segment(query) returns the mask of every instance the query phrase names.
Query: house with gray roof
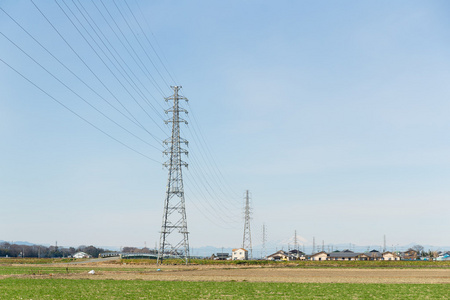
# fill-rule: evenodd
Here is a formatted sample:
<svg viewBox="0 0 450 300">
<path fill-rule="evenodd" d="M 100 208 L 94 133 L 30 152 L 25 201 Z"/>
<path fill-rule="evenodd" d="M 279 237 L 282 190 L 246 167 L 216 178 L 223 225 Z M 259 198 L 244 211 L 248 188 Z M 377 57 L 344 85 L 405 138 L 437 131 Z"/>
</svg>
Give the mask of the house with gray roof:
<svg viewBox="0 0 450 300">
<path fill-rule="evenodd" d="M 352 251 L 348 250 L 343 250 L 345 251 L 335 251 L 329 254 L 328 257 L 329 260 L 347 260 L 351 261 L 356 260 L 369 260 L 369 256 L 363 253 L 356 253 Z"/>
<path fill-rule="evenodd" d="M 373 251 L 363 253 L 369 257 L 369 260 L 383 260 L 383 256 L 382 253 L 376 250 L 371 250 Z"/>
</svg>

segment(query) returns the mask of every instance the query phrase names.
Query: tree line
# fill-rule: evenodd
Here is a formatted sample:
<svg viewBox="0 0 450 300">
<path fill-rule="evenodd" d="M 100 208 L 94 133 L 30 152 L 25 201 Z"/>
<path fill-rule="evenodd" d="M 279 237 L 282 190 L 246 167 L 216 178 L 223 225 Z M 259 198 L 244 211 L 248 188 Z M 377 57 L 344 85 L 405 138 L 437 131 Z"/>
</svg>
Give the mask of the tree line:
<svg viewBox="0 0 450 300">
<path fill-rule="evenodd" d="M 76 248 L 74 247 L 68 247 L 48 246 L 50 247 L 39 245 L 22 245 L 5 242 L 0 243 L 0 257 L 22 257 L 45 258 L 56 258 L 69 257 L 73 256 L 76 252 L 84 252 L 94 257 L 98 257 L 100 253 L 107 252 L 111 252 L 110 250 L 106 250 L 102 248 L 98 248 L 92 245 L 88 246 L 83 245 Z"/>
</svg>

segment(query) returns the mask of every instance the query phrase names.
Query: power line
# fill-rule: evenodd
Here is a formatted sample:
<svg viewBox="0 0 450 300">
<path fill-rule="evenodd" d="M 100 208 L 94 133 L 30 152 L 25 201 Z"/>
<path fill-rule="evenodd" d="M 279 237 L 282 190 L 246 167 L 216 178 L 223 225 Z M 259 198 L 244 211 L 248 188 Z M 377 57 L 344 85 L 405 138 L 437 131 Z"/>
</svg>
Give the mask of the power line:
<svg viewBox="0 0 450 300">
<path fill-rule="evenodd" d="M 199 183 L 197 181 L 197 176 L 195 175 L 191 177 L 187 176 L 190 174 L 189 173 L 188 171 L 185 175 L 186 182 L 189 182 L 193 184 L 200 194 L 200 195 L 205 201 L 212 210 L 217 218 L 224 222 L 224 223 L 229 224 L 229 220 L 226 220 L 222 217 L 227 217 L 227 215 L 222 212 L 217 210 L 214 205 L 210 203 L 207 196 L 203 193 L 203 191 L 200 187 Z M 217 204 L 218 207 L 222 206 L 220 205 L 222 204 Z M 211 196 L 210 192 L 208 194 Z M 187 169 L 188 170 L 191 168 Z"/>
<path fill-rule="evenodd" d="M 220 195 L 214 193 L 214 189 L 212 185 L 209 182 L 207 178 L 204 173 L 200 170 L 200 172 L 197 172 L 196 168 L 190 168 L 190 170 L 194 170 L 195 176 L 193 178 L 197 177 L 211 198 L 212 199 L 216 201 L 220 210 L 221 210 L 224 215 L 227 215 L 230 210 L 230 206 L 228 205 L 224 205 L 223 201 L 225 200 L 218 196 Z M 192 160 L 190 161 L 196 161 L 194 160 L 193 160 L 194 156 L 192 154 L 191 156 Z M 231 220 L 232 218 L 228 216 Z"/>
<path fill-rule="evenodd" d="M 130 80 L 133 88 L 142 98 L 150 107 L 162 120 L 164 119 L 160 112 L 155 108 L 151 102 L 147 99 L 142 91 L 134 81 L 138 81 L 144 90 L 156 101 L 155 97 L 154 97 L 131 68 L 124 60 L 123 58 L 106 36 L 102 30 L 88 12 L 80 1 L 78 0 L 79 6 L 72 0 L 72 2 L 101 42 L 105 48 L 110 54 Z M 134 80 L 131 77 L 128 72 L 132 74 L 134 78 Z M 110 49 L 112 49 L 115 53 L 114 55 Z M 117 58 L 118 58 L 122 61 L 120 63 Z M 67 7 L 69 6 L 64 2 Z M 76 19 L 81 23 L 78 18 Z M 95 30 L 94 26 L 97 28 Z M 89 36 L 93 39 L 91 35 Z M 98 48 L 100 46 L 97 44 Z M 82 12 L 81 7 L 83 10 Z M 89 22 L 88 17 L 90 20 Z M 84 27 L 83 28 L 87 31 Z M 108 45 L 105 44 L 108 43 Z"/>
<path fill-rule="evenodd" d="M 121 144 L 127 148 L 140 155 L 150 160 L 159 164 L 160 164 L 160 162 L 152 158 L 133 148 L 109 134 L 80 115 L 58 100 L 40 87 L 29 79 L 16 69 L 2 59 L 0 57 L 0 61 L 3 63 L 20 76 L 34 86 L 53 100 L 84 121 L 96 129 L 110 138 Z"/>
<path fill-rule="evenodd" d="M 136 98 L 142 98 L 161 119 L 162 116 L 149 100 L 147 95 L 156 100 L 150 91 L 139 78 L 141 74 L 137 75 L 127 63 L 122 49 L 116 48 L 113 40 L 109 39 L 107 33 L 89 9 L 94 7 L 84 6 L 80 0 L 72 0 L 72 4 L 68 5 L 65 0 L 61 4 L 55 0 L 56 4 L 78 33 L 119 84 L 162 132 L 166 133 L 141 104 Z M 198 124 L 194 114 L 192 120 L 193 127 L 187 127 L 195 142 L 199 154 L 192 155 L 192 171 L 186 173 L 193 175 L 186 178 L 196 183 L 197 192 L 207 201 L 199 203 L 219 217 L 225 224 L 229 224 L 233 214 L 229 210 L 237 206 L 229 205 L 230 200 L 237 201 L 235 197 L 229 197 L 231 189 L 216 162 Z M 136 64 L 155 87 L 156 91 L 163 93 L 161 88 L 126 36 L 132 34 L 148 59 L 166 85 L 165 77 L 154 62 L 144 46 L 145 41 L 149 44 L 164 69 L 172 80 L 174 79 L 151 42 L 129 4 L 125 3 L 128 17 L 115 0 L 114 5 L 129 28 L 130 32 L 122 31 L 112 14 L 103 1 L 101 3 L 105 9 L 100 11 L 95 1 L 92 1 L 108 26 Z M 42 16 L 75 55 L 118 104 L 120 108 L 113 104 L 91 85 L 49 50 L 13 18 L 0 7 L 2 11 L 32 39 L 54 59 L 85 86 L 108 105 L 128 120 L 146 132 L 157 142 L 162 143 L 160 139 L 146 128 L 135 115 L 134 106 L 125 105 L 102 78 L 79 53 L 70 38 L 60 30 L 61 26 L 57 22 L 53 23 L 34 1 L 30 0 Z M 2 33 L 5 38 L 36 64 L 72 93 L 101 115 L 129 134 L 152 147 L 158 149 L 127 128 L 106 112 L 89 101 L 75 87 L 60 79 L 56 73 L 52 73 L 50 68 L 29 54 L 11 39 Z M 34 82 L 2 60 L 2 62 L 52 99 L 98 130 L 137 153 L 153 161 L 157 161 L 127 145 L 91 122 L 86 118 L 77 113 Z M 131 16 L 146 39 L 141 41 L 142 36 L 133 31 L 132 23 L 126 20 Z M 105 15 L 105 11 L 119 30 L 114 30 L 112 24 Z M 122 35 L 120 39 L 118 32 Z"/>
<path fill-rule="evenodd" d="M 211 174 L 210 178 L 216 183 L 219 190 L 225 197 L 226 197 L 230 196 L 226 194 L 222 189 L 222 184 L 220 179 L 212 168 L 210 163 L 206 157 L 205 159 L 206 153 L 204 156 L 204 151 L 202 151 L 204 148 L 200 142 L 198 135 L 194 127 L 193 126 L 194 139 L 196 136 L 196 140 L 200 143 L 198 143 L 199 147 L 199 153 L 201 158 L 205 164 L 206 167 L 209 172 L 209 174 Z M 199 162 L 199 166 L 201 167 L 200 160 Z"/>
<path fill-rule="evenodd" d="M 161 94 L 163 96 L 164 96 L 164 92 L 163 91 L 151 74 L 146 66 L 146 64 L 144 64 L 140 57 L 136 52 L 135 50 L 131 45 L 131 44 L 126 36 L 123 32 L 121 28 L 121 26 L 119 26 L 115 20 L 115 19 L 111 14 L 109 10 L 102 0 L 100 0 L 103 6 L 110 17 L 111 19 L 114 23 L 123 37 L 124 39 L 130 47 L 132 51 L 143 67 L 147 72 L 149 75 L 153 80 L 154 81 L 157 88 Z"/>
<path fill-rule="evenodd" d="M 112 27 L 111 24 L 105 16 L 102 11 L 97 5 L 97 3 L 93 0 L 92 1 L 93 4 L 102 17 L 106 24 L 117 39 L 137 66 L 147 78 L 150 82 L 160 94 L 163 98 L 165 96 L 161 89 L 154 78 L 148 70 L 142 60 L 140 60 L 138 55 L 126 37 L 121 28 L 116 22 L 114 17 L 110 13 L 105 6 L 105 10 L 115 25 L 117 30 Z M 117 33 L 117 32 L 121 32 L 122 38 L 121 39 Z M 128 44 L 128 48 L 123 41 L 123 39 Z M 161 105 L 157 102 L 159 106 L 163 109 Z M 133 53 L 129 50 L 131 49 Z"/>
<path fill-rule="evenodd" d="M 213 211 L 213 212 L 206 206 L 199 202 L 197 203 L 203 208 L 201 208 L 192 200 L 195 199 L 197 195 L 196 195 L 195 191 L 190 188 L 189 189 L 189 185 L 186 185 L 186 189 L 189 193 L 192 196 L 188 196 L 184 197 L 190 202 L 188 203 L 192 203 L 199 213 L 205 217 L 208 221 L 217 226 L 223 229 L 231 229 L 235 227 L 231 226 L 225 227 L 215 221 L 218 218 L 220 218 L 220 215 Z M 222 219 L 223 224 L 225 224 L 229 225 L 230 223 L 223 220 Z"/>
<path fill-rule="evenodd" d="M 136 118 L 124 105 L 110 89 L 106 85 L 90 67 L 65 38 L 53 24 L 40 9 L 34 2 L 33 0 L 30 0 L 33 4 L 35 7 L 49 24 L 55 31 L 65 43 L 69 48 L 77 57 L 83 64 L 100 83 L 113 97 L 120 105 L 141 127 L 143 129 L 151 136 L 156 140 L 161 143 L 161 139 L 157 138 L 157 137 L 146 129 Z"/>
<path fill-rule="evenodd" d="M 158 150 L 160 149 L 156 147 L 139 137 L 115 121 L 108 116 L 90 103 L 83 97 L 63 82 L 52 73 L 46 68 L 38 62 L 26 52 L 19 46 L 10 39 L 2 32 L 0 32 L 1 35 L 5 38 L 23 53 L 35 63 L 45 71 L 52 77 L 65 87 L 84 102 L 96 111 L 122 129 L 141 141 L 154 148 Z"/>
<path fill-rule="evenodd" d="M 47 48 L 40 42 L 28 31 L 14 18 L 4 10 L 0 6 L 0 10 L 6 15 L 23 31 L 35 42 L 54 59 L 69 72 L 82 83 L 90 90 L 107 104 L 116 111 L 131 122 L 148 133 L 160 143 L 162 141 L 148 132 L 142 125 L 138 123 L 120 110 L 104 97 L 97 92 L 96 90 L 73 71 L 65 64 L 59 59 Z"/>
<path fill-rule="evenodd" d="M 138 43 L 146 56 L 162 79 L 166 86 L 169 86 L 165 79 L 159 71 L 158 69 L 151 58 L 150 57 L 145 49 L 137 37 L 135 33 L 131 28 L 127 20 L 123 14 L 121 9 L 117 6 L 116 0 L 113 0 L 113 2 L 117 9 L 120 14 L 124 20 L 126 24 L 132 33 Z M 100 0 L 102 1 L 104 0 Z"/>
<path fill-rule="evenodd" d="M 224 184 L 228 186 L 228 190 L 232 191 L 235 195 L 235 196 L 238 195 L 228 182 L 218 166 L 216 160 L 215 160 L 211 150 L 208 146 L 208 144 L 201 130 L 198 122 L 195 116 L 195 113 L 193 108 L 188 103 L 189 109 L 193 118 L 193 128 L 195 132 L 195 126 L 196 126 L 198 130 L 198 135 L 196 132 L 195 134 L 198 138 L 199 144 L 203 146 L 201 147 L 207 150 L 204 152 L 210 155 L 205 155 L 215 168 L 222 179 L 224 183 Z"/>
<path fill-rule="evenodd" d="M 170 65 L 165 55 L 164 56 L 164 51 L 162 51 L 162 48 L 158 42 L 155 35 L 151 29 L 151 27 L 147 21 L 147 19 L 144 15 L 140 6 L 137 0 L 135 0 L 136 5 L 138 8 L 142 18 L 146 24 L 147 26 L 147 27 L 154 38 L 157 46 L 161 52 L 161 54 L 164 59 L 169 66 L 170 68 Z M 175 73 L 173 71 L 173 79 L 171 73 L 171 71 L 170 73 L 167 67 L 166 70 L 171 78 L 174 82 L 179 82 L 179 80 L 177 78 Z M 160 62 L 164 65 L 165 65 L 162 61 Z M 157 53 L 156 50 L 155 53 Z"/>
<path fill-rule="evenodd" d="M 141 25 L 137 19 L 134 13 L 129 6 L 127 1 L 124 2 L 131 13 L 135 21 L 139 27 L 146 40 L 150 46 L 160 62 L 163 67 L 171 79 L 173 83 L 177 83 L 176 82 L 167 68 L 161 59 L 153 45 L 149 39 L 146 33 L 143 29 Z M 139 8 L 140 8 L 138 4 L 137 4 Z M 147 20 L 144 18 L 145 21 Z M 147 24 L 148 26 L 148 23 L 146 22 Z"/>
<path fill-rule="evenodd" d="M 142 106 L 139 102 L 112 70 L 109 66 L 88 40 L 81 31 L 78 27 L 68 15 L 66 12 L 56 0 L 55 1 L 56 3 L 63 13 L 74 27 L 91 49 L 105 66 L 110 72 L 117 81 L 141 109 L 164 134 L 165 132 L 160 126 L 150 115 Z M 111 62 L 113 66 L 117 68 L 112 62 L 107 55 L 104 56 Z M 126 81 L 127 80 L 123 74 L 121 74 L 123 78 L 124 77 Z M 94 38 L 92 40 L 98 45 Z M 83 28 L 85 26 L 81 24 Z M 99 49 L 103 52 L 101 48 Z M 70 8 L 68 8 L 71 12 Z M 64 0 L 63 3 L 65 3 Z M 120 70 L 119 73 L 121 73 Z"/>
</svg>

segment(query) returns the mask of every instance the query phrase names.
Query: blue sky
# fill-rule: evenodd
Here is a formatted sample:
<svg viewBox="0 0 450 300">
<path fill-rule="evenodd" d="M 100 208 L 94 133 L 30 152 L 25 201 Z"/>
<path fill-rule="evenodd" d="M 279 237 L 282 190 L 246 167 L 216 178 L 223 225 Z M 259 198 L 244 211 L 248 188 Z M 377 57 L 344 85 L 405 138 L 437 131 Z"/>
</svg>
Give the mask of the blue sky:
<svg viewBox="0 0 450 300">
<path fill-rule="evenodd" d="M 266 223 L 269 240 L 286 240 L 296 232 L 310 245 L 313 237 L 326 244 L 346 243 L 380 245 L 386 233 L 388 245 L 418 243 L 449 246 L 448 238 L 441 232 L 450 226 L 448 197 L 450 173 L 449 112 L 450 45 L 447 35 L 449 5 L 444 1 L 166 1 L 129 1 L 130 8 L 134 11 L 165 65 L 189 99 L 189 126 L 182 131 L 190 143 L 189 169 L 185 171 L 187 211 L 191 245 L 197 247 L 208 245 L 235 247 L 242 243 L 242 198 L 246 189 L 251 190 L 253 209 L 253 244 L 261 243 L 261 225 Z M 162 146 L 108 106 L 55 61 L 0 11 L 0 31 L 84 98 L 115 120 L 157 148 L 152 148 L 131 136 L 101 116 L 12 45 L 4 36 L 0 36 L 0 57 L 54 97 L 106 132 L 152 159 L 146 159 L 106 136 L 78 118 L 0 62 L 1 97 L 0 102 L 0 189 L 3 212 L 0 239 L 75 245 L 79 244 L 153 246 L 159 236 L 167 172 L 160 166 Z M 158 111 L 147 108 L 154 122 L 135 106 L 134 100 L 117 82 L 53 2 L 34 1 L 117 97 L 125 103 L 147 130 L 162 140 L 168 131 L 159 115 L 165 106 L 163 97 L 131 60 L 113 34 L 105 27 L 113 44 L 148 90 L 142 92 Z M 111 95 L 82 64 L 29 1 L 0 1 L 0 6 L 72 70 L 108 99 Z M 158 70 L 168 82 L 172 82 L 148 44 L 141 40 L 158 68 L 152 66 L 137 43 L 133 44 L 167 97 L 171 90 L 158 75 Z M 90 2 L 86 5 L 101 25 L 101 17 Z M 196 133 L 199 127 L 208 145 L 208 150 Z M 126 23 L 117 15 L 116 21 L 127 32 Z M 149 25 L 141 19 L 139 6 Z M 141 102 L 139 93 L 131 93 Z"/>
</svg>

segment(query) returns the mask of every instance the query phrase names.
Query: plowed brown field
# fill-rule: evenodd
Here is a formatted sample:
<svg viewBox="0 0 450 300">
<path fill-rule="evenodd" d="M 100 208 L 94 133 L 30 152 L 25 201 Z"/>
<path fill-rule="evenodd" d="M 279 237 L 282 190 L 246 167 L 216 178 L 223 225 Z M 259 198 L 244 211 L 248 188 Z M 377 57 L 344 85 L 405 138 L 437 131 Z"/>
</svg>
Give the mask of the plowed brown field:
<svg viewBox="0 0 450 300">
<path fill-rule="evenodd" d="M 163 265 L 160 272 L 156 266 L 135 266 L 101 265 L 91 264 L 82 267 L 92 267 L 93 270 L 97 270 L 95 275 L 91 275 L 86 272 L 78 273 L 43 275 L 7 275 L 2 277 L 15 277 L 42 278 L 51 276 L 55 278 L 67 278 L 76 279 L 80 278 L 101 279 L 134 280 L 192 281 L 234 281 L 267 282 L 330 283 L 426 283 L 435 284 L 439 283 L 450 284 L 450 269 L 341 269 L 337 268 L 323 269 L 310 269 L 291 267 L 265 267 L 257 266 L 253 267 L 227 266 L 177 266 Z"/>
</svg>

